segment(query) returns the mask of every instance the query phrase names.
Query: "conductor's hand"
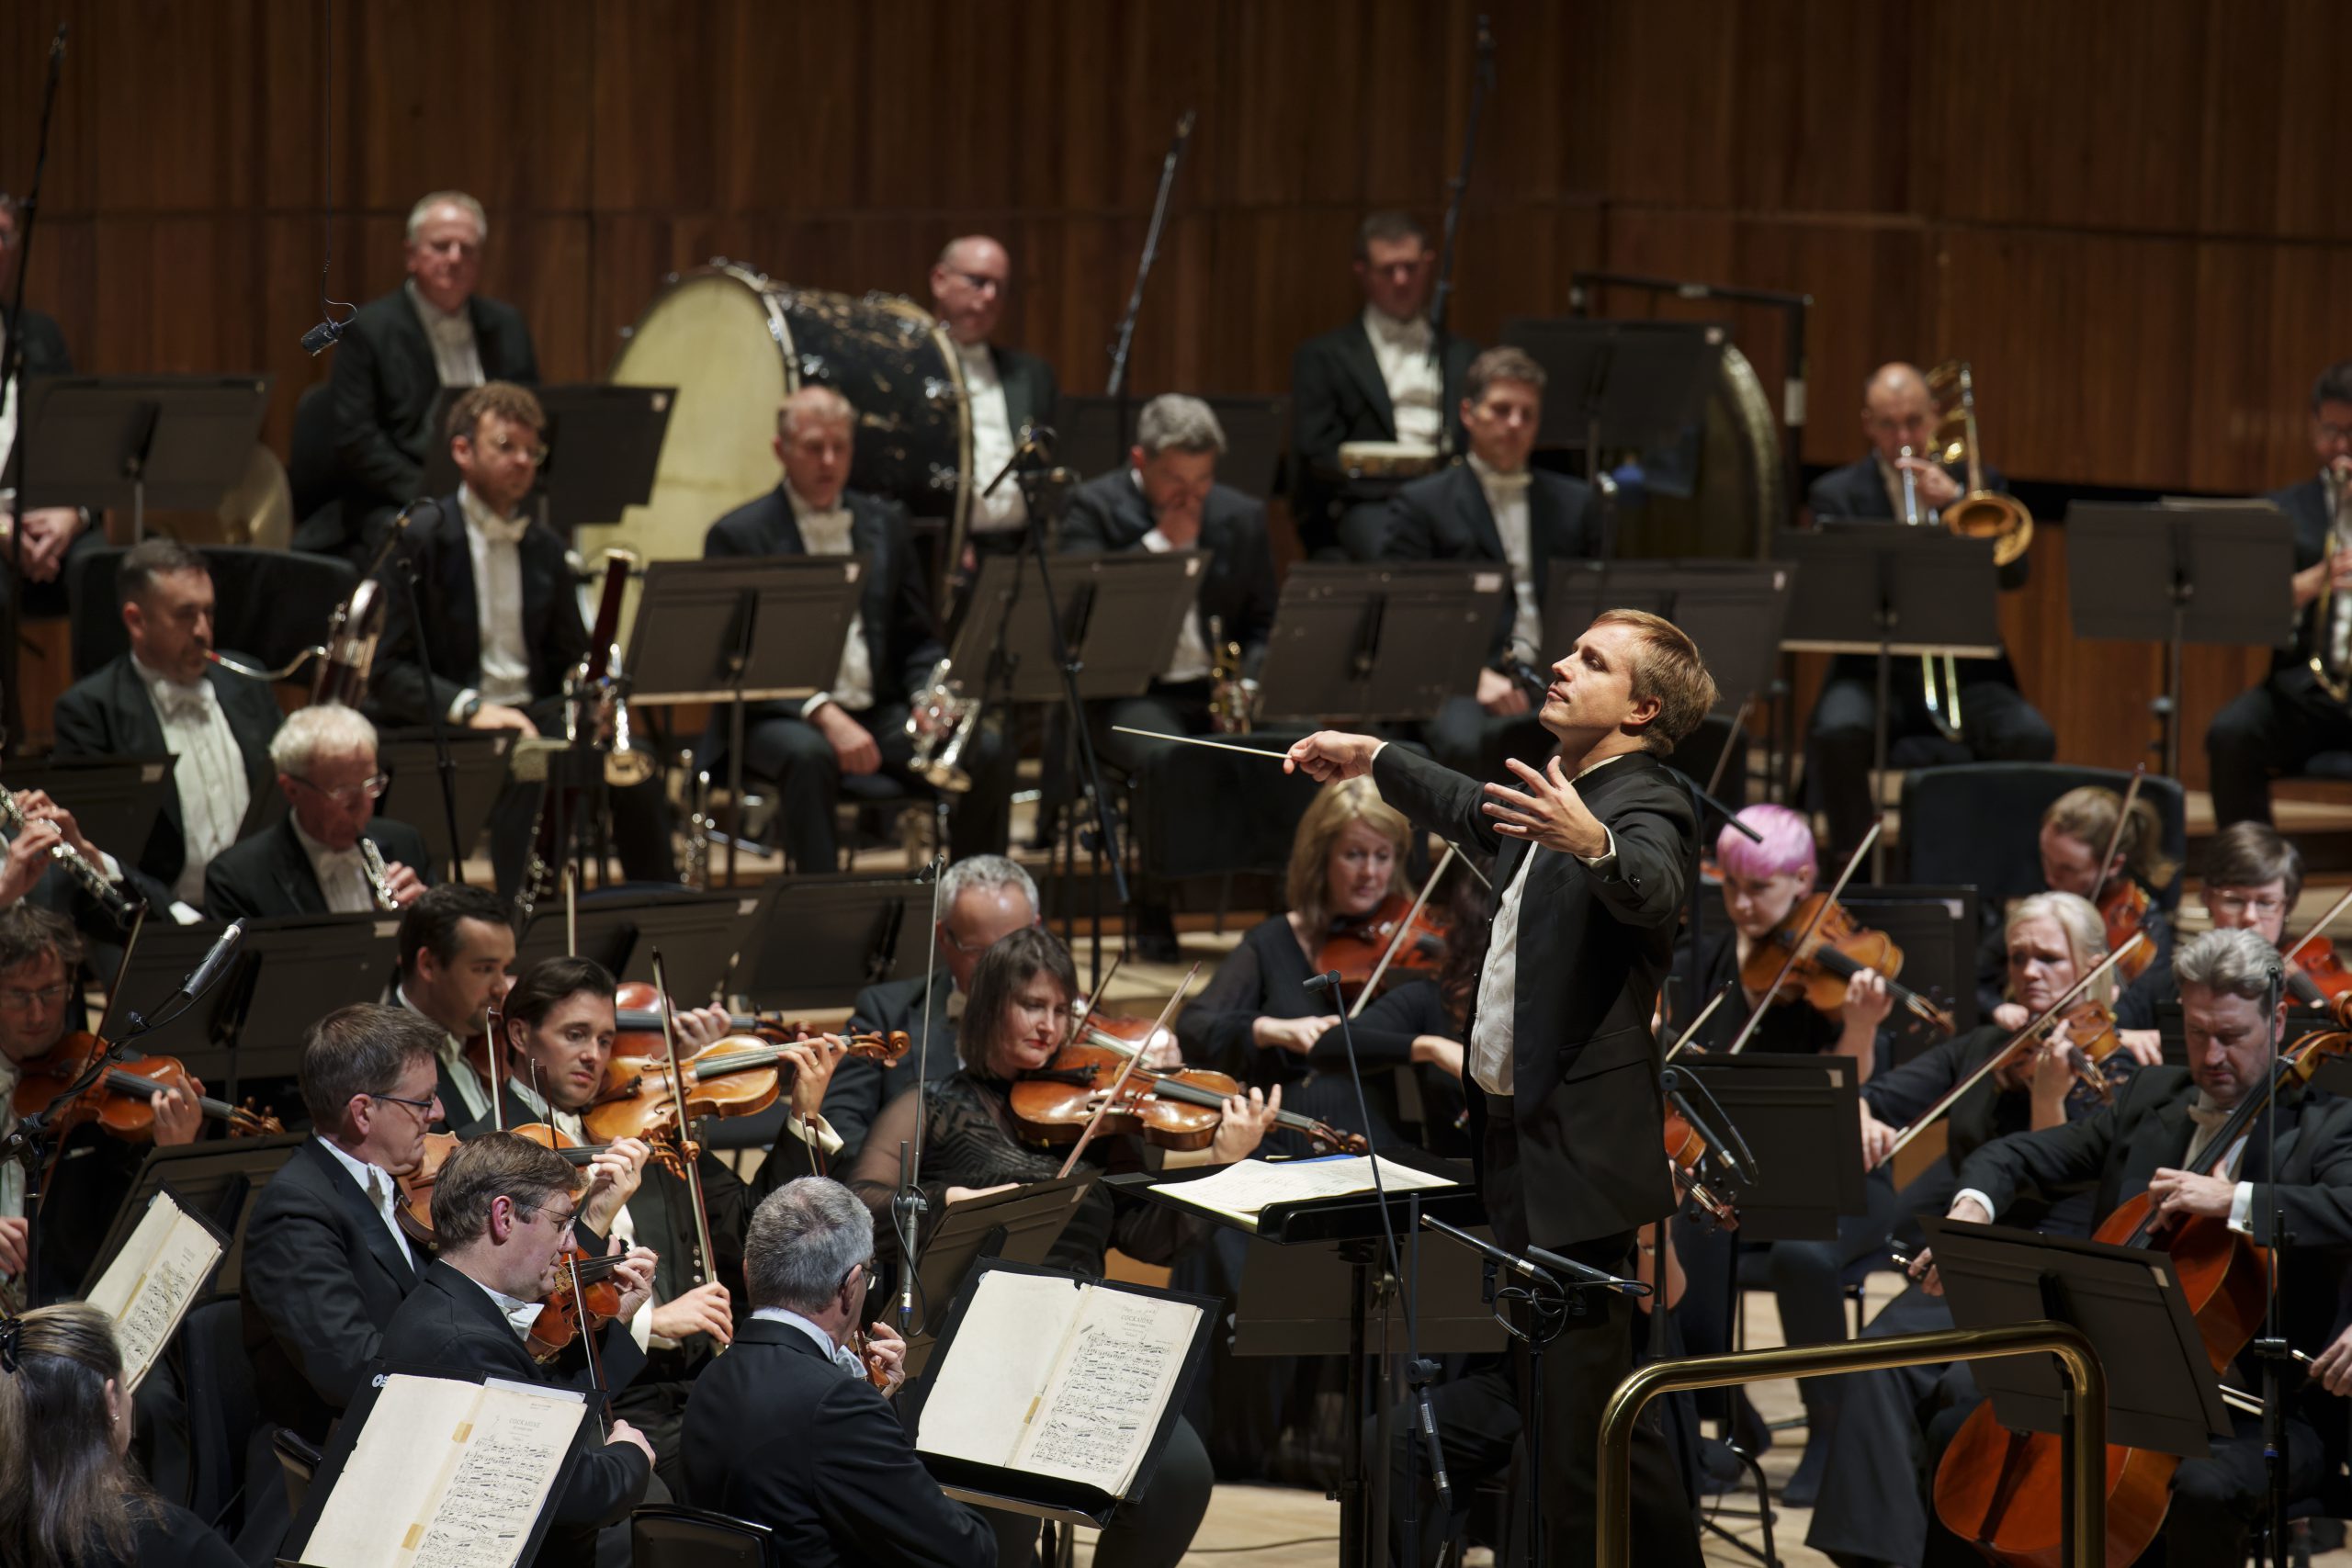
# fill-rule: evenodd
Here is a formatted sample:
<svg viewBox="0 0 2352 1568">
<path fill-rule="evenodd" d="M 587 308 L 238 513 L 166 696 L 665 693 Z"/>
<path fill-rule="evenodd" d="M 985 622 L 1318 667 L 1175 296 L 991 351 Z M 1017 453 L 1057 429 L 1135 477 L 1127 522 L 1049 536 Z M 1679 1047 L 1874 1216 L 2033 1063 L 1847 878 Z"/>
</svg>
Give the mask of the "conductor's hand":
<svg viewBox="0 0 2352 1568">
<path fill-rule="evenodd" d="M 1210 1163 L 1228 1164 L 1244 1158 L 1255 1151 L 1273 1124 L 1281 1105 L 1281 1090 L 1278 1085 L 1270 1093 L 1252 1087 L 1246 1098 L 1239 1094 L 1227 1098 L 1224 1104 L 1222 1119 L 1210 1150 Z"/>
<path fill-rule="evenodd" d="M 605 1446 L 628 1445 L 635 1447 L 645 1455 L 649 1467 L 652 1466 L 656 1461 L 651 1445 L 643 1434 L 625 1420 L 615 1419 Z"/>
<path fill-rule="evenodd" d="M 538 733 L 535 724 L 526 714 L 520 709 L 503 705 L 484 703 L 468 722 L 468 728 L 485 730 L 506 729 L 514 730 L 526 737 L 536 737 Z"/>
<path fill-rule="evenodd" d="M 1293 744 L 1285 754 L 1284 773 L 1302 772 L 1320 784 L 1369 774 L 1374 758 L 1383 742 L 1374 738 L 1337 731 L 1327 730 L 1316 732 Z"/>
<path fill-rule="evenodd" d="M 1523 792 L 1491 781 L 1484 786 L 1488 797 L 1484 807 L 1502 837 L 1529 841 L 1589 860 L 1608 852 L 1608 830 L 1585 806 L 1555 754 L 1542 773 L 1513 757 L 1505 761 L 1527 787 Z"/>
<path fill-rule="evenodd" d="M 654 1307 L 651 1326 L 653 1332 L 673 1339 L 683 1339 L 696 1334 L 707 1334 L 723 1346 L 731 1340 L 732 1324 L 729 1292 L 723 1285 L 710 1281 Z"/>
<path fill-rule="evenodd" d="M 811 720 L 834 750 L 843 774 L 866 775 L 877 772 L 880 761 L 878 747 L 870 732 L 836 702 L 827 702 L 818 708 Z"/>
</svg>

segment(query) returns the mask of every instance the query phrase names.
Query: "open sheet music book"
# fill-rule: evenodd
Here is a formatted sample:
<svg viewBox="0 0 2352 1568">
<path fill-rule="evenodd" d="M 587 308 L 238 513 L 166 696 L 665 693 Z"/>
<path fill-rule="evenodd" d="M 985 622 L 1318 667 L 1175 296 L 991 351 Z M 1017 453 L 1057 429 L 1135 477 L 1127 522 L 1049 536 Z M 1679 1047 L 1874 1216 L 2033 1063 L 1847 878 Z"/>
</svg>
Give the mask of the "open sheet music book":
<svg viewBox="0 0 2352 1568">
<path fill-rule="evenodd" d="M 1213 1213 L 1254 1231 L 1260 1213 L 1275 1204 L 1292 1204 L 1373 1192 L 1374 1185 L 1371 1156 L 1274 1161 L 1255 1158 L 1238 1161 L 1212 1175 L 1190 1180 L 1159 1184 L 1157 1194 Z M 1388 1193 L 1453 1187 L 1460 1184 L 1447 1177 L 1419 1170 L 1380 1157 L 1379 1175 Z"/>
<path fill-rule="evenodd" d="M 1126 1496 L 1174 1398 L 1204 1314 L 1193 1303 L 1057 1276 L 993 1269 L 980 1274 L 922 1408 L 915 1444 L 922 1453 L 1076 1483 L 1117 1499 Z"/>
<path fill-rule="evenodd" d="M 205 1218 L 183 1209 L 168 1190 L 159 1190 L 151 1200 L 148 1209 L 91 1291 L 87 1301 L 114 1319 L 122 1357 L 125 1392 L 135 1391 L 152 1366 L 158 1359 L 225 1250 L 227 1241 Z"/>
<path fill-rule="evenodd" d="M 393 1373 L 385 1376 L 359 1434 L 300 1552 L 300 1562 L 314 1568 L 511 1568 L 525 1551 L 569 1459 L 586 1411 L 577 1392 L 491 1379 L 481 1382 Z"/>
</svg>

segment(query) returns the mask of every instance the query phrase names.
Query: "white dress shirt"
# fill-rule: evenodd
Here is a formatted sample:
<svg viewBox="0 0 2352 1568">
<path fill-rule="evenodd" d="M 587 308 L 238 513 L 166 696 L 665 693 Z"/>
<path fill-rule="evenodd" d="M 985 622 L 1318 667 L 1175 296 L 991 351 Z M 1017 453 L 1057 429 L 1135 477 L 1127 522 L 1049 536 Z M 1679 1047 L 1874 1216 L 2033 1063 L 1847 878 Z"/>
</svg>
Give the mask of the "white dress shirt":
<svg viewBox="0 0 2352 1568">
<path fill-rule="evenodd" d="M 529 1336 L 544 1308 L 544 1303 L 513 1297 L 476 1279 L 474 1283 L 487 1294 L 518 1337 L 527 1342 Z"/>
<path fill-rule="evenodd" d="M 161 725 L 167 750 L 176 758 L 175 783 L 182 808 L 186 861 L 172 891 L 178 899 L 194 905 L 201 902 L 205 872 L 211 859 L 235 841 L 251 798 L 242 755 L 215 691 L 208 679 L 186 686 L 145 666 L 133 656 L 132 662 Z"/>
<path fill-rule="evenodd" d="M 956 344 L 969 408 L 973 443 L 973 469 L 982 484 L 996 476 L 1012 457 L 1018 446 L 1018 434 L 1012 429 L 1004 390 L 989 344 Z M 976 498 L 968 525 L 974 535 L 1008 532 L 1020 528 L 1026 521 L 1025 500 L 1018 483 L 1010 478 L 989 495 Z"/>
<path fill-rule="evenodd" d="M 1209 645 L 1196 598 L 1187 612 L 1170 663 L 1160 678 L 1171 683 L 1205 680 L 1214 672 L 1214 653 Z M 1170 553 L 1180 548 L 1155 525 L 1140 540 L 1142 547 L 1149 553 Z M 1142 487 L 1141 476 L 1130 468 L 1130 477 L 1140 493 Z M 1198 539 L 1182 548 L 1194 549 L 1201 547 Z"/>
<path fill-rule="evenodd" d="M 1531 845 L 1498 903 L 1476 999 L 1476 1021 L 1469 1044 L 1469 1063 L 1474 1081 L 1490 1095 L 1511 1096 L 1515 1079 L 1515 1004 L 1518 936 L 1525 887 L 1531 866 L 1546 849 Z M 1608 842 L 1601 855 L 1577 859 L 1589 869 L 1603 870 L 1616 855 L 1613 834 L 1603 825 Z M 1580 770 L 1575 776 L 1580 782 L 1596 770 L 1632 753 L 1620 753 Z"/>
<path fill-rule="evenodd" d="M 446 387 L 463 388 L 481 385 L 485 378 L 469 315 L 466 310 L 445 312 L 426 299 L 412 279 L 403 287 L 432 346 L 439 385 Z"/>
<path fill-rule="evenodd" d="M 316 1140 L 347 1173 L 376 1209 L 396 1243 L 397 1255 L 414 1268 L 414 1258 L 405 1234 L 401 1229 L 396 1219 L 397 1185 L 389 1170 L 359 1159 L 322 1135 Z"/>
<path fill-rule="evenodd" d="M 1432 357 L 1432 333 L 1426 316 L 1402 321 L 1367 305 L 1362 320 L 1391 402 L 1397 442 L 1420 445 L 1435 451 L 1444 427 L 1442 376 Z"/>
<path fill-rule="evenodd" d="M 321 888 L 330 913 L 363 913 L 372 911 L 376 907 L 361 853 L 356 847 L 337 852 L 314 839 L 303 829 L 299 820 L 289 817 L 288 822 Z"/>
<path fill-rule="evenodd" d="M 464 710 L 476 697 L 485 703 L 516 706 L 531 700 L 529 657 L 526 642 L 519 544 L 531 524 L 529 517 L 500 518 L 463 484 L 458 492 L 475 585 L 481 684 L 459 692 L 447 713 L 451 722 L 464 722 Z"/>
<path fill-rule="evenodd" d="M 854 1351 L 836 1343 L 828 1332 L 808 1318 L 786 1308 L 771 1306 L 757 1309 L 752 1313 L 753 1319 L 788 1325 L 801 1331 L 819 1346 L 830 1360 L 848 1375 L 863 1379 L 867 1371 Z"/>
<path fill-rule="evenodd" d="M 1467 462 L 1480 484 L 1498 534 L 1512 577 L 1516 605 L 1512 628 L 1514 650 L 1532 661 L 1541 662 L 1543 644 L 1543 615 L 1533 572 L 1530 499 L 1532 473 L 1524 468 L 1513 473 L 1501 473 L 1473 453 Z"/>
<path fill-rule="evenodd" d="M 836 702 L 846 710 L 862 714 L 874 706 L 875 688 L 870 652 L 860 611 L 853 615 L 845 639 L 842 660 L 831 689 L 808 699 L 802 706 L 803 716 L 811 715 L 827 701 Z M 808 555 L 840 557 L 854 554 L 852 512 L 837 499 L 833 507 L 820 511 L 802 499 L 787 480 L 783 486 Z"/>
<path fill-rule="evenodd" d="M 461 1119 L 457 1113 L 460 1107 L 444 1105 L 452 1127 L 481 1119 L 491 1111 L 490 1097 L 481 1077 L 465 1058 L 463 1041 L 445 1031 L 437 1055 L 449 1080 L 456 1086 L 464 1113 Z M 421 1017 L 425 1016 L 405 994 L 404 987 L 395 983 L 395 1000 L 400 1007 Z"/>
</svg>

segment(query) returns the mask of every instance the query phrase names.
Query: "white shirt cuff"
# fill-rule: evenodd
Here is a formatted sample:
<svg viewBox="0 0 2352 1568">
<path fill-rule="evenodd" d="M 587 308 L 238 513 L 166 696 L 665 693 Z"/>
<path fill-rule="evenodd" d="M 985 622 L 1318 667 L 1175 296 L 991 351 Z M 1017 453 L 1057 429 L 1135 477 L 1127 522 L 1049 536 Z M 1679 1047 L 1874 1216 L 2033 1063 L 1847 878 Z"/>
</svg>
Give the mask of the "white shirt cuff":
<svg viewBox="0 0 2352 1568">
<path fill-rule="evenodd" d="M 800 716 L 804 721 L 812 720 L 816 712 L 824 705 L 835 700 L 831 692 L 820 692 L 805 700 L 800 710 Z"/>
<path fill-rule="evenodd" d="M 175 899 L 168 908 L 168 912 L 175 922 L 181 925 L 191 925 L 203 922 L 204 917 L 201 912 L 182 900 Z"/>
<path fill-rule="evenodd" d="M 96 853 L 98 866 L 107 880 L 119 884 L 125 878 L 121 865 L 109 852 L 99 849 Z"/>
<path fill-rule="evenodd" d="M 477 702 L 480 697 L 479 689 L 466 688 L 458 694 L 449 705 L 445 716 L 447 722 L 461 725 L 466 722 L 465 710 L 469 703 Z"/>
<path fill-rule="evenodd" d="M 1614 861 L 1617 852 L 1612 831 L 1603 823 L 1606 846 L 1601 854 L 1592 857 L 1576 857 L 1588 868 L 1597 870 Z"/>
<path fill-rule="evenodd" d="M 2251 1217 L 2255 1185 L 2249 1181 L 2241 1181 L 2235 1184 L 2227 1224 L 2232 1231 L 2251 1236 Z"/>
<path fill-rule="evenodd" d="M 640 1352 L 650 1351 L 651 1337 L 651 1321 L 654 1310 L 654 1303 L 649 1298 L 630 1319 L 628 1325 L 631 1336 Z"/>
<path fill-rule="evenodd" d="M 1950 1207 L 1956 1207 L 1962 1200 L 1973 1200 L 1989 1215 L 1997 1216 L 1997 1212 L 1986 1194 L 1981 1190 L 1972 1188 L 1962 1190 L 1956 1193 Z"/>
</svg>

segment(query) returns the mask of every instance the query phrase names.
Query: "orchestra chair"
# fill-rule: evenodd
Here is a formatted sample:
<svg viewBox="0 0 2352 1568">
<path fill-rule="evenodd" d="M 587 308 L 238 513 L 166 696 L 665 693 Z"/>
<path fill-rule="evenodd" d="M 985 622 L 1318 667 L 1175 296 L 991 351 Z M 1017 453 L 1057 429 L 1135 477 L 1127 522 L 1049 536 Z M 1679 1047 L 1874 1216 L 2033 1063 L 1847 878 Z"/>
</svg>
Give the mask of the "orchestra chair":
<svg viewBox="0 0 2352 1568">
<path fill-rule="evenodd" d="M 235 1507 L 246 1481 L 248 1446 L 261 1418 L 251 1362 L 243 1345 L 239 1298 L 228 1293 L 195 1304 L 185 1316 L 180 1336 L 185 1378 L 190 1457 L 190 1493 L 187 1506 L 202 1519 L 220 1521 L 224 1533 L 234 1536 Z"/>
<path fill-rule="evenodd" d="M 287 471 L 297 528 L 318 522 L 330 525 L 329 531 L 336 541 L 341 536 L 334 413 L 327 383 L 322 381 L 303 390 L 296 404 Z"/>
<path fill-rule="evenodd" d="M 306 1501 L 308 1490 L 322 1456 L 322 1450 L 291 1429 L 278 1428 L 274 1431 L 272 1448 L 278 1462 L 290 1517 L 299 1517 Z"/>
<path fill-rule="evenodd" d="M 1933 886 L 1974 886 L 1986 902 L 2023 896 L 2042 887 L 2037 834 L 2041 816 L 2060 795 L 2080 785 L 2102 785 L 2122 794 L 2131 783 L 2129 772 L 2055 763 L 1981 762 L 1913 770 L 1904 776 L 1900 807 L 1905 882 Z M 2142 780 L 2141 797 L 2153 803 L 2161 819 L 2163 853 L 2178 865 L 2186 865 L 2185 791 L 2177 780 L 2150 773 Z M 2169 914 L 2178 908 L 2185 877 L 2177 874 L 2169 886 L 2157 892 L 2156 905 Z"/>
<path fill-rule="evenodd" d="M 288 663 L 307 649 L 324 643 L 330 616 L 355 591 L 360 576 L 353 565 L 337 558 L 247 547 L 206 545 L 198 550 L 208 562 L 217 598 L 213 646 L 270 669 Z M 116 575 L 124 548 L 90 549 L 68 563 L 73 678 L 85 678 L 130 649 L 116 592 Z M 307 669 L 299 678 L 308 683 Z"/>
<path fill-rule="evenodd" d="M 783 1568 L 773 1530 L 769 1527 L 716 1512 L 676 1505 L 645 1505 L 635 1509 L 630 1516 L 632 1568 Z"/>
</svg>

